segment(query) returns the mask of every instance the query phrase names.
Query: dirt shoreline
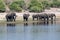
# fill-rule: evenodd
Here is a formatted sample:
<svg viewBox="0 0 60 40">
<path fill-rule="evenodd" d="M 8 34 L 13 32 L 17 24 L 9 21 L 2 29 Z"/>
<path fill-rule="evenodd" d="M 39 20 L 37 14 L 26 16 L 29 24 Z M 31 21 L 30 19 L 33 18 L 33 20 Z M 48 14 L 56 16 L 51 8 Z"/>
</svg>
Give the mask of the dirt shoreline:
<svg viewBox="0 0 60 40">
<path fill-rule="evenodd" d="M 60 8 L 52 8 L 48 10 L 48 8 L 47 10 L 46 8 L 44 12 L 40 12 L 43 13 L 49 13 L 47 14 L 54 13 L 56 16 L 56 20 L 59 20 L 60 22 L 59 18 L 60 20 Z M 35 14 L 41 14 L 39 13 L 34 13 L 30 12 L 26 11 L 28 12 L 23 12 L 19 13 L 15 12 L 17 16 L 16 20 L 23 21 L 23 14 L 25 13 L 29 13 L 30 14 L 29 19 L 30 22 L 32 19 L 32 15 Z M 7 13 L 0 13 L 0 24 L 2 20 L 6 21 L 6 18 L 5 17 Z"/>
</svg>

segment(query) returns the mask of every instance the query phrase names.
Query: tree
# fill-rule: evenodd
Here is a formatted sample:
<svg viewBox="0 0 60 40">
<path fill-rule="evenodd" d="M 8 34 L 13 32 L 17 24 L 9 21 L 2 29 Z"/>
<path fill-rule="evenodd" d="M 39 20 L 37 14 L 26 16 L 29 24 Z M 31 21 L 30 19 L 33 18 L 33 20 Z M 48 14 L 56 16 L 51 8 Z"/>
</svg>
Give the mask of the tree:
<svg viewBox="0 0 60 40">
<path fill-rule="evenodd" d="M 17 4 L 22 8 L 26 7 L 25 6 L 25 2 L 22 0 L 17 1 L 19 0 L 12 2 Z"/>
<path fill-rule="evenodd" d="M 45 9 L 48 8 L 50 8 L 50 3 L 47 2 L 49 1 L 42 1 L 42 3 Z"/>
<path fill-rule="evenodd" d="M 41 12 L 43 9 L 43 5 L 39 2 L 36 0 L 31 0 L 31 1 L 28 8 L 30 11 L 31 12 Z"/>
<path fill-rule="evenodd" d="M 53 1 L 50 6 L 53 7 L 60 7 L 60 1 L 56 0 L 53 0 Z"/>
<path fill-rule="evenodd" d="M 22 11 L 22 8 L 23 10 L 25 6 L 25 2 L 22 0 L 18 0 L 13 2 L 10 4 L 10 9 L 13 10 L 18 11 L 16 12 L 21 11 Z"/>
<path fill-rule="evenodd" d="M 5 6 L 1 0 L 0 1 L 0 12 L 5 12 L 6 8 L 5 10 Z"/>
<path fill-rule="evenodd" d="M 10 6 L 10 9 L 13 10 L 14 10 L 18 12 L 22 11 L 22 8 L 17 4 L 13 2 Z"/>
</svg>

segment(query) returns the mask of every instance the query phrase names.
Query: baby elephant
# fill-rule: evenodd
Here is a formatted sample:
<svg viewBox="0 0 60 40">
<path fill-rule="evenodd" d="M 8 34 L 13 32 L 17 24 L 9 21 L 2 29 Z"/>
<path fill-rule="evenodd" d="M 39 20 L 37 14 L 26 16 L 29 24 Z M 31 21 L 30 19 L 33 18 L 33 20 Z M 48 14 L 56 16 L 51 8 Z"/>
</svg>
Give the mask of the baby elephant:
<svg viewBox="0 0 60 40">
<path fill-rule="evenodd" d="M 28 21 L 28 16 L 29 18 L 30 14 L 23 14 L 23 17 L 24 21 Z"/>
</svg>

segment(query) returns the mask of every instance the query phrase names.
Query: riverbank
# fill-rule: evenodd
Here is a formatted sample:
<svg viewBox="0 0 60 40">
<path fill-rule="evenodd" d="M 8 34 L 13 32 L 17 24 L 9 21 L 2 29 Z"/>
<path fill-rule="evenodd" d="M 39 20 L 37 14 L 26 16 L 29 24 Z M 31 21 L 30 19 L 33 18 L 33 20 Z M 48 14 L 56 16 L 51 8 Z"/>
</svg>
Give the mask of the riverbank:
<svg viewBox="0 0 60 40">
<path fill-rule="evenodd" d="M 40 22 L 45 22 L 43 21 L 35 21 L 37 20 L 33 21 L 25 21 L 17 20 L 14 22 L 15 21 L 11 22 L 8 22 L 4 20 L 0 20 L 0 24 L 7 24 L 11 23 L 20 24 L 29 23 L 33 23 L 37 22 L 35 23 Z"/>
<path fill-rule="evenodd" d="M 33 21 L 32 20 L 32 16 L 33 14 L 37 14 L 48 13 L 46 14 L 54 13 L 56 16 L 56 20 L 60 21 L 60 8 L 52 8 L 48 9 L 45 9 L 45 11 L 40 13 L 34 13 L 30 12 L 26 11 L 28 12 L 23 12 L 19 13 L 15 12 L 17 16 L 16 19 L 16 23 L 23 23 L 23 14 L 25 13 L 29 13 L 30 15 L 28 21 L 31 22 L 35 22 Z M 7 23 L 6 20 L 6 19 L 5 17 L 7 13 L 0 13 L 0 23 Z"/>
</svg>

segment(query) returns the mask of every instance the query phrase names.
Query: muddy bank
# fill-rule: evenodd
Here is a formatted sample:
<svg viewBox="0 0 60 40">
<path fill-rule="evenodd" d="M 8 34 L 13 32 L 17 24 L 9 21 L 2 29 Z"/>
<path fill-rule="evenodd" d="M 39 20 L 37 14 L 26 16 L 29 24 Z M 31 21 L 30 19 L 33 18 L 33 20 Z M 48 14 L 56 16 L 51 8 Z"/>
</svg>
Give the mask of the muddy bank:
<svg viewBox="0 0 60 40">
<path fill-rule="evenodd" d="M 32 15 L 35 14 L 48 13 L 46 14 L 54 13 L 56 15 L 56 19 L 59 20 L 60 18 L 60 8 L 50 8 L 52 9 L 47 10 L 49 9 L 45 9 L 45 11 L 40 13 L 36 13 L 28 12 L 24 12 L 18 13 L 16 12 L 17 17 L 16 20 L 24 21 L 23 20 L 23 14 L 25 13 L 29 13 L 30 14 L 29 19 L 30 20 L 32 20 Z M 5 17 L 7 13 L 0 13 L 0 20 L 2 20 L 6 21 L 6 18 Z"/>
</svg>

